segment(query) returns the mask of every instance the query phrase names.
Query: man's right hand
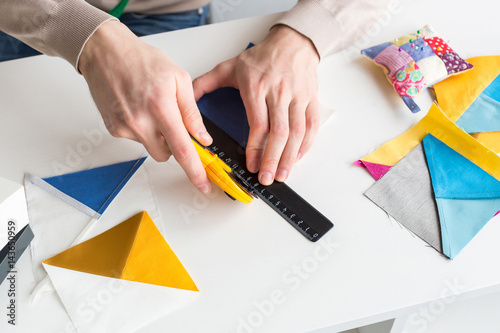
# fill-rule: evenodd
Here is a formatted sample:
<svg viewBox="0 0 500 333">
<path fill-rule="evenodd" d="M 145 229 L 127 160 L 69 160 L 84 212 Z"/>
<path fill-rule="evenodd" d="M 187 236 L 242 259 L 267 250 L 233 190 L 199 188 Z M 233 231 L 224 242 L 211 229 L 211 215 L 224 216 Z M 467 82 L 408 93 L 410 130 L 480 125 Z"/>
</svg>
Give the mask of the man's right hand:
<svg viewBox="0 0 500 333">
<path fill-rule="evenodd" d="M 194 185 L 203 193 L 210 193 L 211 185 L 193 144 L 190 138 L 189 133 L 204 145 L 211 145 L 212 139 L 205 128 L 194 98 L 192 84 L 190 75 L 159 50 L 145 43 L 138 38 L 122 23 L 115 21 L 110 21 L 103 24 L 88 41 L 81 54 L 78 67 L 86 80 L 93 98 L 111 135 L 131 139 L 143 144 L 151 156 L 158 162 L 166 161 L 172 154 Z"/>
</svg>

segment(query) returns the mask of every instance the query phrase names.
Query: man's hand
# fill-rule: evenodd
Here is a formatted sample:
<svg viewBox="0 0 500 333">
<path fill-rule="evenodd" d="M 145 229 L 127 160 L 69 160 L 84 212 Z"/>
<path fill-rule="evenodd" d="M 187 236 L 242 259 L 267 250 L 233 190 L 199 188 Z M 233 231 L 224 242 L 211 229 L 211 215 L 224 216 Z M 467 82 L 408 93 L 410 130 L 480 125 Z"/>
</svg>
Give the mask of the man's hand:
<svg viewBox="0 0 500 333">
<path fill-rule="evenodd" d="M 311 147 L 319 126 L 316 68 L 319 62 L 319 57 L 314 46 L 310 40 L 287 26 L 279 25 L 273 28 L 264 41 L 245 51 L 238 56 L 222 63 L 209 72 L 198 78 L 193 82 L 195 98 L 199 99 L 202 95 L 220 87 L 229 86 L 239 89 L 245 106 L 250 127 L 249 137 L 246 149 L 247 168 L 251 172 L 259 171 L 259 181 L 266 186 L 274 181 L 286 181 L 293 166 Z"/>
<path fill-rule="evenodd" d="M 131 139 L 142 143 L 153 158 L 157 161 L 166 161 L 173 154 L 193 184 L 203 193 L 210 193 L 211 185 L 197 153 L 188 133 L 189 132 L 203 145 L 210 145 L 212 140 L 205 128 L 194 98 L 191 79 L 188 73 L 179 67 L 169 58 L 159 50 L 141 41 L 124 25 L 114 20 L 102 25 L 89 40 L 84 48 L 79 61 L 79 68 L 86 80 L 93 98 L 104 120 L 106 127 L 113 136 Z"/>
</svg>

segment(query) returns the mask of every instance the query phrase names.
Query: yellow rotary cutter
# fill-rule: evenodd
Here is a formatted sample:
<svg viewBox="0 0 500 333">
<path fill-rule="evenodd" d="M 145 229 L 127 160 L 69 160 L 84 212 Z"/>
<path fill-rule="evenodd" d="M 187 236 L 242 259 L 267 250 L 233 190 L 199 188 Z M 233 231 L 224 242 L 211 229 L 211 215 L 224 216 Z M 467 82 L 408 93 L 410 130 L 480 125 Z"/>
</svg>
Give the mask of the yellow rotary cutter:
<svg viewBox="0 0 500 333">
<path fill-rule="evenodd" d="M 199 155 L 208 177 L 212 182 L 223 190 L 231 197 L 243 203 L 248 204 L 253 201 L 253 196 L 236 182 L 230 175 L 232 171 L 230 167 L 223 162 L 217 155 L 212 153 L 207 149 L 203 147 L 193 139 L 192 140 Z"/>
</svg>

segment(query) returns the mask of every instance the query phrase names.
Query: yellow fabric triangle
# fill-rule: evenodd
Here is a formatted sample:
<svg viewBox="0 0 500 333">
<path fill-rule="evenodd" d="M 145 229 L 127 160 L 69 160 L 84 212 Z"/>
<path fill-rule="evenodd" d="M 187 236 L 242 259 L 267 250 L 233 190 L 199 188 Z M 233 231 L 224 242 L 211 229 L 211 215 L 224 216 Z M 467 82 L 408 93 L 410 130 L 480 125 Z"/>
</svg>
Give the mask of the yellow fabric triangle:
<svg viewBox="0 0 500 333">
<path fill-rule="evenodd" d="M 463 73 L 459 75 L 455 75 L 434 85 L 434 89 L 438 103 L 446 115 L 455 123 L 460 117 L 470 106 L 481 93 L 500 73 L 500 56 L 482 56 L 468 59 L 466 60 L 474 66 L 474 69 Z"/>
<path fill-rule="evenodd" d="M 199 291 L 187 272 L 161 234 L 148 214 L 144 211 L 130 218 L 116 226 L 93 238 L 72 247 L 51 258 L 44 261 L 45 264 L 87 273 L 132 281 L 152 284 L 175 288 Z"/>
<path fill-rule="evenodd" d="M 116 278 L 121 278 L 136 236 L 137 231 L 141 223 L 141 216 L 137 215 L 127 220 L 95 237 L 74 246 L 43 262 L 50 265 L 93 274 Z"/>
<path fill-rule="evenodd" d="M 145 213 L 123 274 L 122 279 L 158 285 L 187 290 L 198 291 L 197 287 L 179 260 L 165 240 L 147 213 Z"/>
<path fill-rule="evenodd" d="M 423 118 L 414 126 L 398 137 L 384 144 L 374 152 L 361 159 L 362 161 L 392 166 L 398 162 L 420 143 L 426 135 L 430 133 L 456 151 L 480 167 L 485 171 L 500 181 L 500 157 L 476 140 L 453 123 L 440 109 L 437 105 L 433 104 L 427 115 Z"/>
</svg>

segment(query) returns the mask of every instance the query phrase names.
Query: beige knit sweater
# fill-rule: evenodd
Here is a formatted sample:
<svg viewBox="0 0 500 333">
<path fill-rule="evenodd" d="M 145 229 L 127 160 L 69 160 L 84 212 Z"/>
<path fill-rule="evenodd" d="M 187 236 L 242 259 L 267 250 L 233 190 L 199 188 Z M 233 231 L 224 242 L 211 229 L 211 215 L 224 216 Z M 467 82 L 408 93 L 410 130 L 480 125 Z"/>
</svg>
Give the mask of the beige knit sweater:
<svg viewBox="0 0 500 333">
<path fill-rule="evenodd" d="M 102 23 L 115 18 L 107 14 L 120 0 L 39 0 L 0 0 L 0 30 L 10 34 L 43 53 L 64 58 L 77 69 L 80 54 L 86 42 Z M 383 13 L 390 0 L 299 0 L 297 4 L 276 23 L 289 26 L 311 39 L 321 57 L 340 50 L 348 46 L 364 34 L 365 30 Z M 126 12 L 151 13 L 165 13 L 189 10 L 199 8 L 207 4 L 210 0 L 130 0 L 126 8 Z"/>
</svg>

